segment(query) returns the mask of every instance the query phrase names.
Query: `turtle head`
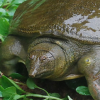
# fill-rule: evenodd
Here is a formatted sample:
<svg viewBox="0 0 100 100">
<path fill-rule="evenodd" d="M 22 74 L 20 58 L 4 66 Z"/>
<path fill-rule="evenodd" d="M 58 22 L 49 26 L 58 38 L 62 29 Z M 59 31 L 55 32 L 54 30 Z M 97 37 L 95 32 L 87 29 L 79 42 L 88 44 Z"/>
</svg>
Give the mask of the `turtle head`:
<svg viewBox="0 0 100 100">
<path fill-rule="evenodd" d="M 28 58 L 26 62 L 27 69 L 30 77 L 39 78 L 46 78 L 53 79 L 59 76 L 62 71 L 61 68 L 62 70 L 65 63 L 65 56 L 63 51 L 61 47 L 56 44 L 47 42 L 48 43 L 44 42 L 41 42 L 43 43 L 40 43 L 32 47 L 29 47 L 32 49 L 28 50 Z"/>
</svg>

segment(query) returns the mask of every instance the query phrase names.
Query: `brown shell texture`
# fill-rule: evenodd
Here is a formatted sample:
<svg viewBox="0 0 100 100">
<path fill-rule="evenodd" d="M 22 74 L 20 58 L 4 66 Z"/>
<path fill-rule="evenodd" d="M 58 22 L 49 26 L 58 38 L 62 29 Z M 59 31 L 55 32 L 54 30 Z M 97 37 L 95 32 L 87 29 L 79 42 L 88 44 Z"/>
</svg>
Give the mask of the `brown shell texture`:
<svg viewBox="0 0 100 100">
<path fill-rule="evenodd" d="M 65 38 L 71 38 L 84 43 L 91 44 L 100 44 L 100 0 L 27 0 L 27 1 L 21 4 L 18 8 L 11 23 L 10 30 L 10 34 L 25 36 L 30 37 L 35 37 L 43 35 L 48 35 L 59 36 Z"/>
</svg>

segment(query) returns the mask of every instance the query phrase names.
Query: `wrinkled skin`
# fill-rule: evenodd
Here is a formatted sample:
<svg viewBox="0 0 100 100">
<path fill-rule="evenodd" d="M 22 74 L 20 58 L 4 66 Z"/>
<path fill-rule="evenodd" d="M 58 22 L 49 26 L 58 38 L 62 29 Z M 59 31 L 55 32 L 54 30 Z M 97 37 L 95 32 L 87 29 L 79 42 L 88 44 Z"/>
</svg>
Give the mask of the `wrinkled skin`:
<svg viewBox="0 0 100 100">
<path fill-rule="evenodd" d="M 9 75 L 17 70 L 16 64 L 21 61 L 25 64 L 28 71 L 30 77 L 37 78 L 44 78 L 49 79 L 55 81 L 59 81 L 77 78 L 83 76 L 85 76 L 88 84 L 89 90 L 92 96 L 95 100 L 100 100 L 100 24 L 99 26 L 100 20 L 100 1 L 98 0 L 63 0 L 46 0 L 40 1 L 28 0 L 22 4 L 21 5 L 17 10 L 11 23 L 10 30 L 9 29 L 10 36 L 8 36 L 2 44 L 0 48 L 0 69 L 5 75 Z"/>
</svg>

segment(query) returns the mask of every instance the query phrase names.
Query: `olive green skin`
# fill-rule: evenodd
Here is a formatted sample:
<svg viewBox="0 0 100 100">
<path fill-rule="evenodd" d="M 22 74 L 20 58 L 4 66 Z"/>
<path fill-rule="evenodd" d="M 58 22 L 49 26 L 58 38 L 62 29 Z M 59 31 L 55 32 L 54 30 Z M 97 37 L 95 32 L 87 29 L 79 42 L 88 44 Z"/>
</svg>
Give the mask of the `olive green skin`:
<svg viewBox="0 0 100 100">
<path fill-rule="evenodd" d="M 25 64 L 28 71 L 30 77 L 37 78 L 45 78 L 50 79 L 55 81 L 59 81 L 77 78 L 80 77 L 85 76 L 88 84 L 89 90 L 92 96 L 95 100 L 100 100 L 100 65 L 100 30 L 100 24 L 99 26 L 100 19 L 100 1 L 98 0 L 43 0 L 35 1 L 33 0 L 27 0 L 27 1 L 21 4 L 17 10 L 11 23 L 11 25 L 9 31 L 10 36 L 8 36 L 2 44 L 0 48 L 0 70 L 6 75 L 8 75 L 14 72 L 16 72 L 16 65 L 19 61 Z"/>
</svg>

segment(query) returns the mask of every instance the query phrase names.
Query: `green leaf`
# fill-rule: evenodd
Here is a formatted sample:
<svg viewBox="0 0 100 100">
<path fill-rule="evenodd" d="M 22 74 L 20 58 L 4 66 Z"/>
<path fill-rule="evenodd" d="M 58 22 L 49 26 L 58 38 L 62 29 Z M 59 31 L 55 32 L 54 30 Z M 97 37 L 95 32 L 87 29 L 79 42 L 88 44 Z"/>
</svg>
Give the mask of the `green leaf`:
<svg viewBox="0 0 100 100">
<path fill-rule="evenodd" d="M 49 93 L 49 95 L 55 97 L 59 97 L 60 99 L 60 95 L 57 93 Z"/>
<path fill-rule="evenodd" d="M 14 94 L 10 96 L 7 100 L 15 100 L 13 98 L 15 94 Z"/>
<path fill-rule="evenodd" d="M 7 36 L 8 35 L 9 25 L 9 23 L 7 19 L 5 18 L 0 18 L 0 39 L 3 41 L 6 35 Z"/>
<path fill-rule="evenodd" d="M 14 86 L 10 86 L 12 87 L 9 87 L 2 91 L 2 93 L 3 97 L 7 97 L 7 98 L 12 96 L 13 95 L 18 94 L 16 92 L 16 88 Z"/>
<path fill-rule="evenodd" d="M 26 83 L 29 88 L 32 89 L 38 88 L 39 87 L 35 84 L 33 79 L 32 78 L 28 78 Z"/>
<path fill-rule="evenodd" d="M 4 97 L 2 95 L 2 91 L 4 91 L 4 89 L 0 84 L 0 97 Z"/>
<path fill-rule="evenodd" d="M 2 1 L 2 3 L 1 7 L 3 7 L 7 2 L 7 0 L 1 0 L 0 1 Z"/>
<path fill-rule="evenodd" d="M 80 86 L 76 88 L 76 90 L 79 94 L 84 95 L 90 95 L 90 93 L 88 89 L 89 88 L 84 86 Z"/>
<path fill-rule="evenodd" d="M 0 86 L 1 84 L 3 88 L 7 88 L 11 86 L 15 86 L 19 93 L 25 93 L 25 91 L 23 90 L 12 80 L 3 75 L 0 79 Z"/>
<path fill-rule="evenodd" d="M 20 4 L 25 1 L 27 0 L 13 0 L 12 3 L 13 4 Z"/>
<path fill-rule="evenodd" d="M 16 89 L 14 86 L 10 86 L 12 87 L 9 87 L 2 91 L 2 95 L 4 99 L 2 100 L 16 100 L 14 99 L 13 99 L 16 94 L 17 94 Z"/>
<path fill-rule="evenodd" d="M 26 79 L 27 78 L 18 73 L 13 73 L 8 77 L 12 77 L 14 80 L 14 78 L 16 79 L 23 80 L 21 81 L 26 80 Z"/>
<path fill-rule="evenodd" d="M 2 94 L 1 90 L 0 93 L 0 97 L 3 97 Z"/>
<path fill-rule="evenodd" d="M 6 10 L 4 8 L 0 8 L 0 16 L 5 16 L 6 14 Z"/>
<path fill-rule="evenodd" d="M 7 12 L 9 17 L 13 17 L 13 16 L 15 12 L 18 7 L 18 5 L 14 5 L 10 7 Z"/>
<path fill-rule="evenodd" d="M 0 91 L 2 92 L 4 89 L 0 84 Z"/>
<path fill-rule="evenodd" d="M 33 78 L 28 78 L 26 83 L 27 85 L 30 89 L 34 89 L 37 88 L 42 90 L 46 92 L 49 97 L 49 93 L 44 89 L 37 86 L 34 82 Z"/>
<path fill-rule="evenodd" d="M 0 79 L 0 84 L 4 89 L 10 87 L 8 86 L 12 86 L 11 82 L 9 82 L 9 80 L 3 75 Z"/>
<path fill-rule="evenodd" d="M 2 0 L 0 0 L 0 5 L 1 7 L 3 3 Z"/>
</svg>

